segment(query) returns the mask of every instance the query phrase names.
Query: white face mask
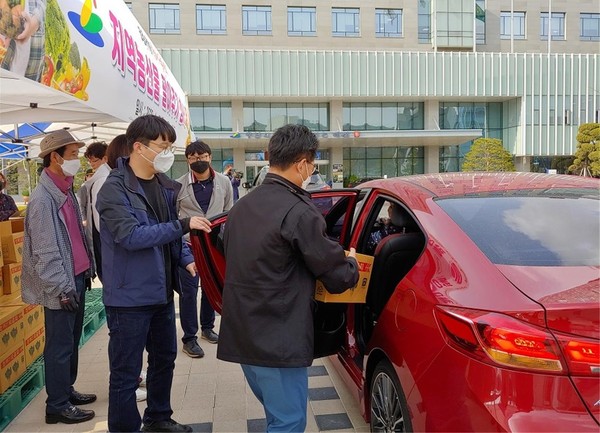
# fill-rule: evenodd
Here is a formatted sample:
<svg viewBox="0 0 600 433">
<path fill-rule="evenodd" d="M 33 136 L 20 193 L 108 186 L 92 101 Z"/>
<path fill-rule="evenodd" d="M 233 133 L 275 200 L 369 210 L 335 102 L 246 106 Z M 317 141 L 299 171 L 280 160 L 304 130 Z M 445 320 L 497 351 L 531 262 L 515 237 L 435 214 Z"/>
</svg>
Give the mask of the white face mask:
<svg viewBox="0 0 600 433">
<path fill-rule="evenodd" d="M 61 168 L 63 172 L 66 176 L 75 176 L 79 170 L 81 166 L 81 164 L 79 158 L 78 158 L 71 160 L 65 160 L 63 157 L 63 163 L 61 164 Z"/>
<path fill-rule="evenodd" d="M 150 150 L 156 154 L 156 156 L 153 161 L 151 161 L 145 157 L 146 156 L 141 155 L 144 159 L 152 164 L 155 171 L 159 173 L 164 173 L 168 171 L 172 166 L 174 162 L 175 156 L 173 152 L 169 151 L 167 153 L 163 152 L 157 152 L 153 149 L 148 146 L 145 147 Z"/>
<path fill-rule="evenodd" d="M 305 180 L 302 178 L 302 174 L 301 173 L 302 184 L 302 188 L 306 190 L 310 182 L 312 173 L 308 172 L 307 177 Z M 306 165 L 307 171 L 308 169 L 308 162 Z"/>
</svg>

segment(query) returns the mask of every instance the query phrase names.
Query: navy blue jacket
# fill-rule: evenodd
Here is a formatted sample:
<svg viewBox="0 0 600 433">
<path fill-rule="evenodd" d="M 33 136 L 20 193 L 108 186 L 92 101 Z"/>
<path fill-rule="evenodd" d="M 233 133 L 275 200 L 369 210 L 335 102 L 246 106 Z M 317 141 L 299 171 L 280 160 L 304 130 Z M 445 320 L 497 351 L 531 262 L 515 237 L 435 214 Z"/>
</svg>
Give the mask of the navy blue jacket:
<svg viewBox="0 0 600 433">
<path fill-rule="evenodd" d="M 106 306 L 119 307 L 138 307 L 165 304 L 173 298 L 173 290 L 179 291 L 179 280 L 176 266 L 184 267 L 193 262 L 193 257 L 189 249 L 182 241 L 182 237 L 189 228 L 189 224 L 184 224 L 178 219 L 176 209 L 176 199 L 181 185 L 162 174 L 156 174 L 168 206 L 171 222 L 160 223 L 151 207 L 137 178 L 129 166 L 129 158 L 119 158 L 118 167 L 112 170 L 98 194 L 96 206 L 100 216 L 100 229 L 103 277 L 103 301 Z M 165 244 L 169 244 L 172 260 L 171 279 L 175 287 L 166 287 L 165 263 L 162 248 Z"/>
</svg>

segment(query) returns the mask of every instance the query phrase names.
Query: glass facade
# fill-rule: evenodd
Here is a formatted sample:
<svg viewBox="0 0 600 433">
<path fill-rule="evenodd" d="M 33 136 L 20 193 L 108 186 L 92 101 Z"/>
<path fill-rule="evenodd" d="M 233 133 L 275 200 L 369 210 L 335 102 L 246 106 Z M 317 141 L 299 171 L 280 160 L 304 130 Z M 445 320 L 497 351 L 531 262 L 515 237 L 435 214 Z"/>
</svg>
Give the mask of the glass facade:
<svg viewBox="0 0 600 433">
<path fill-rule="evenodd" d="M 402 37 L 403 33 L 403 18 L 402 9 L 375 9 L 375 31 L 376 37 L 384 37 L 389 38 L 398 37 Z"/>
<path fill-rule="evenodd" d="M 343 103 L 343 130 L 347 131 L 362 130 L 424 130 L 424 104 L 417 102 L 412 103 Z"/>
<path fill-rule="evenodd" d="M 290 103 L 244 103 L 243 109 L 244 117 L 244 131 L 272 131 L 288 123 L 305 125 L 314 131 L 329 131 L 329 104 L 325 103 L 306 103 L 302 104 Z"/>
<path fill-rule="evenodd" d="M 415 174 L 420 174 L 424 173 L 424 147 L 345 147 L 343 151 L 343 157 L 345 184 L 353 178 L 356 180 L 367 178 L 388 177 L 394 177 Z"/>
<path fill-rule="evenodd" d="M 272 27 L 271 6 L 242 6 L 242 35 L 272 35 Z"/>
<path fill-rule="evenodd" d="M 173 4 L 151 3 L 149 6 L 149 27 L 150 33 L 161 34 L 180 34 L 180 11 L 179 4 Z"/>
<path fill-rule="evenodd" d="M 484 137 L 503 139 L 503 103 L 447 102 L 441 102 L 439 112 L 439 123 L 441 129 L 482 129 Z M 469 141 L 460 145 L 440 147 L 439 158 L 439 168 L 440 172 L 454 172 L 461 171 L 461 169 L 465 154 L 469 151 L 473 141 Z"/>
<path fill-rule="evenodd" d="M 332 8 L 332 36 L 347 37 L 356 37 L 360 36 L 360 8 Z"/>
<path fill-rule="evenodd" d="M 418 0 L 418 43 L 429 43 L 431 40 L 431 0 Z"/>
<path fill-rule="evenodd" d="M 475 5 L 475 16 L 476 20 L 475 24 L 476 32 L 476 44 L 486 44 L 486 5 L 485 7 L 486 0 L 476 0 Z"/>
<path fill-rule="evenodd" d="M 225 5 L 214 5 L 198 4 L 196 7 L 196 34 L 226 34 L 227 27 L 226 22 L 226 9 Z"/>
<path fill-rule="evenodd" d="M 316 7 L 288 7 L 288 36 L 316 36 Z"/>
<path fill-rule="evenodd" d="M 231 103 L 220 102 L 208 103 L 190 103 L 189 109 L 190 113 L 190 121 L 193 131 L 232 131 L 232 116 Z"/>
</svg>

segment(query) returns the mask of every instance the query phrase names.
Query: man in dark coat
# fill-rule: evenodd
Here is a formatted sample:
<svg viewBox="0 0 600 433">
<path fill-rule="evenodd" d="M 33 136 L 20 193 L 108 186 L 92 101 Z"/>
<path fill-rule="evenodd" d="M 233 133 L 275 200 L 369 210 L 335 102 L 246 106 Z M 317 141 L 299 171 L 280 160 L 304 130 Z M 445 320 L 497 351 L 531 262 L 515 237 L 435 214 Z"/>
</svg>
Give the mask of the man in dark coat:
<svg viewBox="0 0 600 433">
<path fill-rule="evenodd" d="M 306 424 L 308 384 L 308 368 L 313 360 L 313 320 L 315 279 L 320 279 L 331 293 L 340 293 L 355 285 L 358 279 L 358 268 L 354 249 L 346 256 L 341 246 L 327 237 L 325 221 L 305 190 L 315 166 L 314 160 L 318 146 L 318 139 L 307 127 L 299 125 L 286 125 L 276 130 L 269 142 L 269 157 L 270 169 L 264 181 L 253 194 L 241 198 L 230 211 L 224 234 L 224 245 L 227 265 L 224 288 L 222 317 L 217 357 L 222 360 L 240 363 L 250 387 L 264 407 L 267 420 L 267 431 L 290 432 L 304 431 Z"/>
</svg>

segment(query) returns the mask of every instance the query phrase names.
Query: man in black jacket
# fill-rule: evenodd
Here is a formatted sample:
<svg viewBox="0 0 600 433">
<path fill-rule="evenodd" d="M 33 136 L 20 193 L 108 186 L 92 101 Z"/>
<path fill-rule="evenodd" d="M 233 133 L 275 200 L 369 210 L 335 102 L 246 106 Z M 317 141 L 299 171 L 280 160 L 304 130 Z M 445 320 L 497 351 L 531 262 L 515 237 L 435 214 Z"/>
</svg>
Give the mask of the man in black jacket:
<svg viewBox="0 0 600 433">
<path fill-rule="evenodd" d="M 270 169 L 264 181 L 253 194 L 241 198 L 230 211 L 224 234 L 224 245 L 227 263 L 223 299 L 222 319 L 217 357 L 222 360 L 240 363 L 250 387 L 264 407 L 267 420 L 267 431 L 290 432 L 304 431 L 306 424 L 308 381 L 308 368 L 313 360 L 313 320 L 314 292 L 316 279 L 320 279 L 331 293 L 340 293 L 355 285 L 358 279 L 358 269 L 353 248 L 347 258 L 341 246 L 327 237 L 325 221 L 312 202 L 309 194 L 304 190 L 315 167 L 314 161 L 318 145 L 317 137 L 306 127 L 299 125 L 286 125 L 276 130 L 269 142 L 269 157 Z"/>
</svg>

